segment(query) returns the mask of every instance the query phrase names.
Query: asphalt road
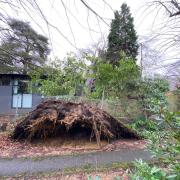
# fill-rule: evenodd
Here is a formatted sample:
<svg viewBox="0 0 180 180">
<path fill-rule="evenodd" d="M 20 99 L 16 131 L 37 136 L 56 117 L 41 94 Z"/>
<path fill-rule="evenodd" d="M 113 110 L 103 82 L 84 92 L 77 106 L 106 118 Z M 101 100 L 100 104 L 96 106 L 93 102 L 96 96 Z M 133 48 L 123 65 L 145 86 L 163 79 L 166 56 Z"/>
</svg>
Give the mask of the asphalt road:
<svg viewBox="0 0 180 180">
<path fill-rule="evenodd" d="M 41 159 L 30 159 L 32 158 L 25 159 L 21 158 L 7 159 L 0 159 L 0 176 L 12 176 L 23 173 L 24 174 L 29 174 L 41 172 L 48 172 L 62 170 L 66 168 L 80 167 L 89 164 L 96 166 L 113 163 L 114 162 L 130 162 L 135 160 L 136 159 L 150 160 L 151 156 L 149 152 L 144 150 L 130 150 L 124 149 L 119 151 L 103 152 L 99 152 L 86 154 L 82 154 L 73 156 L 65 156 L 49 157 L 45 157 Z"/>
</svg>

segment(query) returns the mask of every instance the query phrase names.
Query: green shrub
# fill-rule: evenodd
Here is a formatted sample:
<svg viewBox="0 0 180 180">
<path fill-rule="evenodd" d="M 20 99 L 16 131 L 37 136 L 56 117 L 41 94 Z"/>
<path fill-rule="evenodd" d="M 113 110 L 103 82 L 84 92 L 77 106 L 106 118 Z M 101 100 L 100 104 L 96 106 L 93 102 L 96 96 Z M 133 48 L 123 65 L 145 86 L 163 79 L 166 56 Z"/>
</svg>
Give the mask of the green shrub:
<svg viewBox="0 0 180 180">
<path fill-rule="evenodd" d="M 168 128 L 164 130 L 158 130 L 153 132 L 155 133 L 151 133 L 151 131 L 146 131 L 146 136 L 149 139 L 148 148 L 152 154 L 158 161 L 158 163 L 159 167 L 155 166 L 151 166 L 141 160 L 135 162 L 135 168 L 133 172 L 131 173 L 131 177 L 134 179 L 145 180 L 168 179 L 175 180 L 179 180 L 180 178 L 180 165 L 179 161 L 180 149 L 180 121 L 179 117 L 180 113 L 178 112 L 170 112 L 166 111 L 162 113 L 162 118 L 164 118 L 164 122 L 166 123 Z M 160 168 L 165 165 L 166 173 Z"/>
<path fill-rule="evenodd" d="M 132 180 L 160 180 L 165 179 L 166 175 L 166 173 L 159 168 L 155 166 L 152 167 L 147 164 L 148 163 L 141 161 L 143 160 L 136 160 L 135 164 L 134 162 L 135 168 L 133 175 L 131 175 Z"/>
<path fill-rule="evenodd" d="M 133 123 L 132 122 L 131 127 L 135 129 L 136 130 L 141 130 L 145 131 L 143 130 L 147 131 L 145 130 L 150 131 L 154 131 L 158 130 L 158 126 L 157 123 L 151 120 L 145 118 L 145 117 L 142 117 L 135 119 Z"/>
</svg>

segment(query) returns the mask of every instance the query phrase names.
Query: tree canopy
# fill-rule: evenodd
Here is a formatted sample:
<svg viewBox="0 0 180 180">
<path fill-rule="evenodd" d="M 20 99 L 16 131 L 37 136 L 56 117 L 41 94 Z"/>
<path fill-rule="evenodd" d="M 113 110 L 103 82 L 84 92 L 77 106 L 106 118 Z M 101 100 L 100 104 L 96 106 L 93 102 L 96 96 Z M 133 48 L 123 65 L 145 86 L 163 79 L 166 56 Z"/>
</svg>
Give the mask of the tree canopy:
<svg viewBox="0 0 180 180">
<path fill-rule="evenodd" d="M 82 61 L 71 55 L 72 56 L 69 55 L 65 60 L 64 62 L 59 63 L 57 63 L 61 61 L 57 60 L 48 65 L 47 65 L 40 69 L 32 71 L 30 75 L 33 83 L 34 84 L 39 85 L 34 88 L 33 88 L 35 92 L 38 92 L 46 96 L 70 95 L 81 95 L 85 82 L 86 64 Z M 44 76 L 46 78 L 41 78 Z"/>
<path fill-rule="evenodd" d="M 110 32 L 108 36 L 108 41 L 107 58 L 112 64 L 116 64 L 118 61 L 120 57 L 120 52 L 122 51 L 129 57 L 133 57 L 131 58 L 136 59 L 137 53 L 138 55 L 138 50 L 137 35 L 135 30 L 134 27 L 133 21 L 133 17 L 131 16 L 130 9 L 127 5 L 128 4 L 123 3 L 121 7 L 121 11 L 115 11 L 114 15 L 114 19 L 112 20 L 111 25 Z"/>
<path fill-rule="evenodd" d="M 1 71 L 10 72 L 17 72 L 21 73 L 26 74 L 32 69 L 36 67 L 38 67 L 44 64 L 47 58 L 47 56 L 49 52 L 48 43 L 48 39 L 44 36 L 39 34 L 32 28 L 28 22 L 26 22 L 14 19 L 10 19 L 8 22 L 9 28 L 3 35 L 2 40 L 2 42 L 0 46 L 0 63 L 1 61 L 0 69 Z"/>
<path fill-rule="evenodd" d="M 140 76 L 140 72 L 138 67 L 132 58 L 127 58 L 129 57 L 122 56 L 122 58 L 117 62 L 117 66 L 112 67 L 114 66 L 112 64 L 101 62 L 103 61 L 97 60 L 97 61 L 96 65 L 92 67 L 93 71 L 94 72 L 92 76 L 95 80 L 95 90 L 93 96 L 97 98 L 101 98 L 102 94 L 102 92 L 105 93 L 105 98 L 111 97 L 112 98 L 119 98 L 124 95 L 126 96 L 133 91 L 133 86 L 139 78 Z"/>
</svg>

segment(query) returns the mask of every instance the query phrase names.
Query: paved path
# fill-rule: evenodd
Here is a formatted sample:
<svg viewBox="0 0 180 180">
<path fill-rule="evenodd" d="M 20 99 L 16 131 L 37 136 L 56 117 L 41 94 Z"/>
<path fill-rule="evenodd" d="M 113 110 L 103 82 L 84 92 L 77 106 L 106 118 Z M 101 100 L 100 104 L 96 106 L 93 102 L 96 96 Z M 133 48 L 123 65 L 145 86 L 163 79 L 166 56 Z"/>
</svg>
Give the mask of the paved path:
<svg viewBox="0 0 180 180">
<path fill-rule="evenodd" d="M 0 176 L 12 176 L 21 173 L 32 174 L 30 173 L 47 172 L 61 170 L 65 168 L 79 167 L 82 166 L 89 164 L 94 165 L 100 165 L 107 164 L 115 162 L 129 162 L 140 158 L 146 160 L 150 160 L 151 158 L 150 153 L 146 151 L 142 150 L 128 150 L 124 149 L 119 151 L 103 152 L 98 152 L 94 153 L 77 155 L 73 156 L 67 156 L 49 157 L 37 160 L 34 160 L 30 158 L 28 159 L 17 158 L 13 159 L 0 159 Z"/>
</svg>

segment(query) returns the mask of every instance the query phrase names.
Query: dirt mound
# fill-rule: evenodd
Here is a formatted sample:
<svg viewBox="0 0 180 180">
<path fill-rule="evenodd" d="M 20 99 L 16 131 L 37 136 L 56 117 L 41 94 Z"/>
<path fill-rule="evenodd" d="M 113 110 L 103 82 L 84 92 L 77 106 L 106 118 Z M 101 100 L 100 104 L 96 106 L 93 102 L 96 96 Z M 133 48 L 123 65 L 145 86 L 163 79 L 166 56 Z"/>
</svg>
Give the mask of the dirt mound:
<svg viewBox="0 0 180 180">
<path fill-rule="evenodd" d="M 112 139 L 127 138 L 131 138 L 140 139 L 139 135 L 134 131 L 128 128 L 122 123 L 117 120 L 111 116 L 106 112 L 94 106 L 91 106 L 87 104 L 81 103 L 75 104 L 77 103 L 65 102 L 57 100 L 48 100 L 38 105 L 36 109 L 29 113 L 16 127 L 12 135 L 12 138 L 17 139 L 24 139 L 31 140 L 39 138 L 43 138 L 55 136 L 70 136 L 80 138 L 85 136 L 90 139 L 95 138 L 98 144 L 100 145 L 100 139 L 104 138 L 108 140 Z"/>
</svg>

